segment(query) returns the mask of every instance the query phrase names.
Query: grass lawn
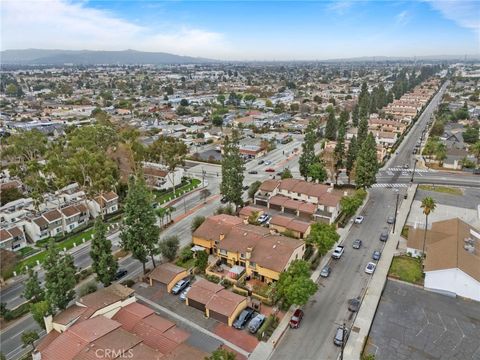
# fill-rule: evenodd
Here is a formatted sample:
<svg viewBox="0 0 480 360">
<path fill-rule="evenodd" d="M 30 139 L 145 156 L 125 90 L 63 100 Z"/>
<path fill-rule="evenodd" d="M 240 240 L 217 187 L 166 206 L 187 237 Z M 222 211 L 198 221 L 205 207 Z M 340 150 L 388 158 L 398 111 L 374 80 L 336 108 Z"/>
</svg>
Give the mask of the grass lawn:
<svg viewBox="0 0 480 360">
<path fill-rule="evenodd" d="M 428 191 L 432 191 L 453 195 L 463 195 L 462 189 L 443 186 L 420 185 L 419 184 L 419 189 Z"/>
<path fill-rule="evenodd" d="M 31 248 L 33 247 L 26 246 L 28 247 L 20 248 L 22 249 L 18 250 L 18 253 L 20 253 L 21 257 L 24 258 L 37 252 L 41 251 L 42 250 Z"/>
<path fill-rule="evenodd" d="M 401 235 L 401 236 L 405 238 L 406 239 L 408 239 L 408 236 L 410 227 L 407 225 L 406 225 L 402 228 Z"/>
<path fill-rule="evenodd" d="M 404 281 L 416 284 L 423 284 L 423 277 L 422 266 L 420 260 L 406 256 L 397 256 L 393 258 L 391 266 L 389 270 L 389 275 L 390 275 Z"/>
<path fill-rule="evenodd" d="M 155 191 L 156 199 L 160 205 L 174 198 L 179 196 L 185 192 L 191 191 L 192 190 L 199 186 L 201 182 L 201 180 L 197 179 L 191 179 L 189 183 L 182 186 L 176 189 L 175 192 L 171 191 L 167 193 L 163 194 L 160 194 L 156 192 Z"/>
<path fill-rule="evenodd" d="M 190 268 L 194 267 L 196 258 L 192 258 L 184 262 L 180 260 L 178 260 L 176 261 L 176 265 L 182 267 L 186 269 L 190 269 Z"/>
</svg>

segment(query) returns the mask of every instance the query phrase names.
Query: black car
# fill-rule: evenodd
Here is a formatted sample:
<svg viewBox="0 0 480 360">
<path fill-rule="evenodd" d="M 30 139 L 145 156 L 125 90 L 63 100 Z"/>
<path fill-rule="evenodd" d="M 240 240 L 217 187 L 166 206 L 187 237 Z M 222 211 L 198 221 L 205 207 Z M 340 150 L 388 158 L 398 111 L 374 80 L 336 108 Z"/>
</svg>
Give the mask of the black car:
<svg viewBox="0 0 480 360">
<path fill-rule="evenodd" d="M 127 275 L 128 273 L 129 272 L 125 269 L 119 269 L 116 273 L 114 279 L 114 280 L 118 280 Z"/>
<path fill-rule="evenodd" d="M 254 170 L 247 172 L 250 174 L 258 174 L 258 171 Z"/>
<path fill-rule="evenodd" d="M 258 163 L 258 165 L 262 165 L 264 162 L 264 160 L 260 160 Z"/>
<path fill-rule="evenodd" d="M 360 298 L 356 297 L 358 298 L 349 299 L 348 302 L 348 310 L 352 312 L 358 312 L 361 303 Z"/>
<path fill-rule="evenodd" d="M 251 308 L 245 308 L 240 314 L 233 324 L 233 326 L 237 329 L 243 329 L 248 321 L 249 320 L 251 319 L 254 313 L 254 310 Z"/>
<path fill-rule="evenodd" d="M 246 184 L 245 187 L 244 185 L 242 189 L 244 190 L 248 190 L 249 188 L 248 184 L 247 186 Z"/>
<path fill-rule="evenodd" d="M 220 201 L 222 202 L 220 203 L 227 203 L 228 201 L 229 200 L 225 197 L 222 197 Z"/>
</svg>

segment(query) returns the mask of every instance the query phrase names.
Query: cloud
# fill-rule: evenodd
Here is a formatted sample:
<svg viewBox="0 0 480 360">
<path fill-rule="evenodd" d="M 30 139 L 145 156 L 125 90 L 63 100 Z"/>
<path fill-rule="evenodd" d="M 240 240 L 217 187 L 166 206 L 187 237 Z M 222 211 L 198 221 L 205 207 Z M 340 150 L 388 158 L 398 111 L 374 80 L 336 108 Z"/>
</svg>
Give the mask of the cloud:
<svg viewBox="0 0 480 360">
<path fill-rule="evenodd" d="M 472 29 L 480 33 L 480 2 L 477 0 L 426 0 L 433 8 L 441 13 L 446 19 L 452 20 L 460 26 L 465 28 Z"/>
<path fill-rule="evenodd" d="M 2 0 L 1 5 L 2 37 L 1 49 L 40 48 L 109 50 L 123 50 L 129 48 L 146 51 L 161 51 L 184 55 L 201 56 L 214 56 L 219 55 L 219 49 L 227 50 L 229 46 L 226 40 L 222 34 L 202 29 L 194 28 L 184 25 L 170 27 L 164 31 L 133 23 L 118 17 L 106 11 L 87 7 L 86 2 L 70 2 L 62 0 L 34 1 Z"/>
<path fill-rule="evenodd" d="M 328 10 L 339 14 L 342 15 L 349 9 L 354 5 L 354 1 L 340 0 L 342 1 L 334 1 L 330 3 L 327 7 Z"/>
<path fill-rule="evenodd" d="M 401 12 L 395 17 L 396 23 L 398 25 L 405 25 L 409 22 L 410 16 L 409 12 L 405 10 Z"/>
</svg>

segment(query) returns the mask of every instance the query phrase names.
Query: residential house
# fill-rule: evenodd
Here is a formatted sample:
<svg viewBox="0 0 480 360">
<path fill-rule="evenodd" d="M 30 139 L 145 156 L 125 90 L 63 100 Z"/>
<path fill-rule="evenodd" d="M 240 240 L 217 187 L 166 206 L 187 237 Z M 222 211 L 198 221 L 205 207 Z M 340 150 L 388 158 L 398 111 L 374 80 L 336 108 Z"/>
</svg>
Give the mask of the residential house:
<svg viewBox="0 0 480 360">
<path fill-rule="evenodd" d="M 456 295 L 480 301 L 480 231 L 458 218 L 434 222 L 428 230 L 426 236 L 424 268 L 425 277 L 424 286 L 430 290 L 452 295 Z M 419 228 L 409 229 L 407 247 L 407 251 L 414 256 L 421 256 L 424 248 L 425 230 Z"/>
<path fill-rule="evenodd" d="M 216 254 L 218 244 L 225 236 L 229 232 L 233 226 L 239 225 L 244 223 L 244 221 L 237 217 L 223 214 L 207 217 L 205 220 L 192 234 L 192 241 L 195 245 L 203 247 L 210 254 Z"/>
<path fill-rule="evenodd" d="M 143 171 L 144 177 L 148 186 L 152 188 L 157 190 L 170 189 L 180 185 L 184 176 L 184 168 L 177 168 L 174 172 L 170 172 L 162 166 L 158 164 L 152 163 L 143 163 Z"/>
<path fill-rule="evenodd" d="M 186 297 L 186 304 L 190 306 L 205 312 L 206 317 L 212 318 L 231 326 L 237 317 L 247 306 L 247 301 L 246 297 L 234 293 L 227 290 L 221 285 L 212 283 L 206 280 L 202 279 L 193 284 Z"/>
<path fill-rule="evenodd" d="M 32 356 L 34 360 L 82 360 L 102 358 L 112 359 L 125 357 L 132 360 L 185 359 L 195 359 L 203 358 L 209 354 L 185 343 L 190 334 L 184 330 L 179 328 L 172 322 L 159 316 L 147 306 L 137 303 L 132 290 L 119 284 L 114 284 L 107 288 L 99 290 L 82 298 L 75 304 L 53 317 L 49 316 L 45 318 L 47 334 L 37 345 Z"/>
<path fill-rule="evenodd" d="M 340 211 L 340 201 L 344 193 L 335 190 L 331 187 L 326 185 L 313 183 L 298 179 L 285 179 L 283 180 L 268 180 L 264 181 L 255 195 L 254 200 L 255 204 L 267 207 L 284 213 L 288 213 L 309 221 L 312 220 L 333 223 L 337 217 Z"/>
<path fill-rule="evenodd" d="M 63 216 L 63 225 L 66 232 L 70 232 L 79 227 L 87 223 L 89 219 L 89 211 L 87 206 L 83 203 L 79 203 L 75 205 L 70 205 L 60 209 Z"/>
<path fill-rule="evenodd" d="M 92 200 L 88 200 L 87 203 L 91 215 L 94 219 L 101 214 L 106 215 L 114 213 L 119 210 L 119 198 L 117 194 L 112 191 L 108 191 L 110 192 L 103 193 Z"/>
<path fill-rule="evenodd" d="M 155 284 L 159 284 L 169 293 L 178 281 L 187 277 L 188 273 L 185 268 L 176 265 L 171 263 L 164 263 L 159 265 L 152 270 L 148 276 L 151 287 Z"/>
<path fill-rule="evenodd" d="M 26 246 L 27 244 L 25 235 L 23 230 L 21 226 L 16 226 L 6 229 L 0 229 L 0 248 L 12 251 L 16 251 Z"/>
<path fill-rule="evenodd" d="M 55 209 L 46 212 L 42 214 L 42 216 L 46 221 L 48 224 L 48 232 L 50 237 L 54 237 L 54 236 L 58 235 L 64 231 L 63 224 L 63 216 L 62 214 L 59 210 Z"/>
</svg>

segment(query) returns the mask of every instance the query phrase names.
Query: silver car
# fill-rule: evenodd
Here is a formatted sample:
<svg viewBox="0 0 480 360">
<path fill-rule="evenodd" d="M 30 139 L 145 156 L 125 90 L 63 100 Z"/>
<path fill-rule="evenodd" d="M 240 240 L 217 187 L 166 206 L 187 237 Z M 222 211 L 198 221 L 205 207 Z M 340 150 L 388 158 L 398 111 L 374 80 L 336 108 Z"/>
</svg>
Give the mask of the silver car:
<svg viewBox="0 0 480 360">
<path fill-rule="evenodd" d="M 250 322 L 248 326 L 248 329 L 250 333 L 255 334 L 261 326 L 265 320 L 266 319 L 265 315 L 261 314 L 259 314 L 253 318 Z"/>
</svg>

